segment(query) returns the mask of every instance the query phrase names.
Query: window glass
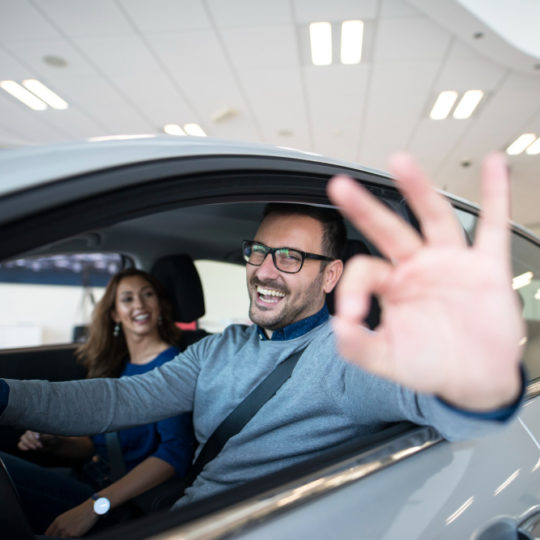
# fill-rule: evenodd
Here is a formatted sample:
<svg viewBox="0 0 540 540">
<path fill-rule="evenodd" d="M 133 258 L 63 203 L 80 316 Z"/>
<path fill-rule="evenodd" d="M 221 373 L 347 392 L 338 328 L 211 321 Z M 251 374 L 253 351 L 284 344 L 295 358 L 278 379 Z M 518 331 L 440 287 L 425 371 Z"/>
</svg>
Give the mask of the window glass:
<svg viewBox="0 0 540 540">
<path fill-rule="evenodd" d="M 514 233 L 512 240 L 513 274 L 513 287 L 519 295 L 527 328 L 527 341 L 524 356 L 524 360 L 530 380 L 540 378 L 540 247 Z"/>
<path fill-rule="evenodd" d="M 204 293 L 206 313 L 204 317 L 199 320 L 199 327 L 213 333 L 221 332 L 227 326 L 234 323 L 251 324 L 248 316 L 249 302 L 246 285 L 246 274 L 244 265 L 204 260 L 199 260 L 194 262 L 200 276 Z"/>
<path fill-rule="evenodd" d="M 0 348 L 26 347 L 53 344 L 69 343 L 80 339 L 84 328 L 90 321 L 93 305 L 99 300 L 110 277 L 123 267 L 123 257 L 117 254 L 71 254 L 42 257 L 21 258 L 0 264 L 0 305 L 4 307 L 0 311 Z"/>
<path fill-rule="evenodd" d="M 512 286 L 519 296 L 522 307 L 522 312 L 527 328 L 527 335 L 524 339 L 525 343 L 524 361 L 530 380 L 540 378 L 540 247 L 514 232 L 511 245 L 513 276 Z M 477 222 L 477 218 L 472 214 L 457 209 L 457 215 L 470 238 L 474 237 Z"/>
</svg>

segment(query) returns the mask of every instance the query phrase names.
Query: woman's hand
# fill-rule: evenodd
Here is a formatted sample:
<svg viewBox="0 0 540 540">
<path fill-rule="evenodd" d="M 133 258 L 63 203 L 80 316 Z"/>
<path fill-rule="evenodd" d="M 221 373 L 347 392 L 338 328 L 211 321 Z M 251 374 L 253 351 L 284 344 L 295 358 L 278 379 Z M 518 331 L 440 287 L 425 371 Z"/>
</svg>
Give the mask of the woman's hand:
<svg viewBox="0 0 540 540">
<path fill-rule="evenodd" d="M 95 525 L 99 517 L 93 510 L 93 506 L 94 500 L 88 499 L 81 504 L 65 512 L 57 517 L 45 531 L 45 536 L 68 537 L 79 537 L 83 535 Z"/>
<path fill-rule="evenodd" d="M 20 438 L 17 445 L 20 450 L 24 451 L 28 451 L 32 450 L 36 451 L 41 450 L 50 450 L 57 440 L 57 437 L 50 435 L 27 430 Z"/>
</svg>

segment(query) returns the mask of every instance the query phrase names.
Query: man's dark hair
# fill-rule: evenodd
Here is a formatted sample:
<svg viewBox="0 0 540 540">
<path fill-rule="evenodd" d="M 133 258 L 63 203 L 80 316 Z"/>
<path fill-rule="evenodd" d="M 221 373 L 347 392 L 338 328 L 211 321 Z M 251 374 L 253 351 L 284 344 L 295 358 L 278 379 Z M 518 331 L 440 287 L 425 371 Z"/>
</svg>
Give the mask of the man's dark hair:
<svg viewBox="0 0 540 540">
<path fill-rule="evenodd" d="M 310 217 L 320 222 L 323 228 L 322 248 L 323 252 L 322 254 L 335 259 L 341 258 L 345 246 L 347 233 L 343 218 L 339 212 L 333 209 L 329 208 L 300 204 L 278 203 L 268 203 L 265 207 L 263 217 L 264 218 L 271 214 L 280 215 L 301 215 Z"/>
</svg>

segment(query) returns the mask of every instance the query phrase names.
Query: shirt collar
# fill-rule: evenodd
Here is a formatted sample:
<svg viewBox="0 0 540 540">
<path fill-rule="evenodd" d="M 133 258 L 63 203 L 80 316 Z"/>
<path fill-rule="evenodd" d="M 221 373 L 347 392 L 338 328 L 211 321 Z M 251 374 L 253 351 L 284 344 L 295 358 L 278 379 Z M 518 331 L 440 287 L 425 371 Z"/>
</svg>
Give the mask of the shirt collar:
<svg viewBox="0 0 540 540">
<path fill-rule="evenodd" d="M 273 341 L 284 341 L 299 337 L 323 323 L 329 319 L 329 312 L 325 303 L 323 308 L 315 314 L 279 329 L 273 331 L 271 339 Z M 261 340 L 269 340 L 262 328 L 257 325 L 257 330 Z"/>
</svg>

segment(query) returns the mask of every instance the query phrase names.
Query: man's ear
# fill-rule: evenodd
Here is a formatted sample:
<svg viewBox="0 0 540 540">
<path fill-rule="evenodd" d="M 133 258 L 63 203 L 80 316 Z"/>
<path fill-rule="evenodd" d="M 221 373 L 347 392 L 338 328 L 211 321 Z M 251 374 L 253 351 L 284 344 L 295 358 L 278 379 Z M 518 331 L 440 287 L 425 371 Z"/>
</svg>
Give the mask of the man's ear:
<svg viewBox="0 0 540 540">
<path fill-rule="evenodd" d="M 334 288 L 339 280 L 343 272 L 343 260 L 337 259 L 329 263 L 328 263 L 324 271 L 323 289 L 326 294 L 330 293 Z"/>
</svg>

